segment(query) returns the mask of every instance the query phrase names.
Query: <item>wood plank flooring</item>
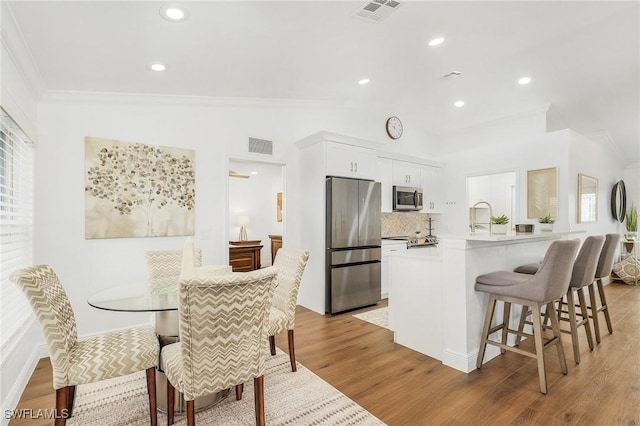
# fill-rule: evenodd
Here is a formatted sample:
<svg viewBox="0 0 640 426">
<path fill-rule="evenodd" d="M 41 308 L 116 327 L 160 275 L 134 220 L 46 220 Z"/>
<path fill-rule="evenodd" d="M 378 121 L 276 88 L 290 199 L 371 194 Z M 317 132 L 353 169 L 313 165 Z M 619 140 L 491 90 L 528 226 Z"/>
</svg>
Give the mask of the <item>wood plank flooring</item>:
<svg viewBox="0 0 640 426">
<path fill-rule="evenodd" d="M 546 396 L 539 392 L 535 360 L 509 352 L 485 364 L 482 369 L 466 374 L 444 366 L 440 362 L 394 343 L 392 332 L 352 317 L 353 312 L 332 316 L 319 315 L 302 307 L 298 308 L 296 322 L 296 353 L 298 361 L 389 425 L 553 425 L 558 424 L 581 425 L 640 425 L 640 288 L 617 283 L 605 287 L 615 331 L 610 336 L 601 320 L 602 342 L 590 353 L 583 330 L 580 341 L 581 364 L 573 363 L 570 336 L 562 335 L 569 371 L 567 376 L 561 374 L 555 350 L 546 350 L 549 391 Z M 51 383 L 51 368 L 48 358 L 39 362 L 17 408 L 41 409 L 54 407 L 55 396 Z M 49 421 L 31 420 L 27 421 L 11 420 L 10 425 L 47 425 Z M 278 346 L 286 351 L 286 333 L 276 338 Z"/>
</svg>

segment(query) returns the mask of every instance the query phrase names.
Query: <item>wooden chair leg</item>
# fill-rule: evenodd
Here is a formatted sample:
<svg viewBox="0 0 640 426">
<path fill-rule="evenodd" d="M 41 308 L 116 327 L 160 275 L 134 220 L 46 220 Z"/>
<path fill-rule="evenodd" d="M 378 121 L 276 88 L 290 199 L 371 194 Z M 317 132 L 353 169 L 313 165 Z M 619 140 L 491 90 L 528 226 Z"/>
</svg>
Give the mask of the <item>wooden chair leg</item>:
<svg viewBox="0 0 640 426">
<path fill-rule="evenodd" d="M 289 354 L 292 372 L 296 372 L 297 370 L 296 362 L 295 357 L 294 331 L 295 330 L 288 330 L 288 344 Z"/>
<path fill-rule="evenodd" d="M 526 321 L 527 316 L 530 314 L 530 310 L 528 306 L 524 305 L 523 304 L 521 314 L 519 322 L 518 330 L 521 334 L 524 330 L 524 328 Z M 521 342 L 522 336 L 518 334 L 515 341 L 515 346 L 519 346 L 520 342 Z"/>
<path fill-rule="evenodd" d="M 572 344 L 574 356 L 574 360 L 576 364 L 580 364 L 580 354 L 578 338 L 577 321 L 575 309 L 575 303 L 573 295 L 574 290 L 570 287 L 567 293 L 567 304 L 569 315 L 569 320 L 572 340 Z"/>
<path fill-rule="evenodd" d="M 236 395 L 236 400 L 238 400 L 238 401 L 242 399 L 242 397 L 244 385 L 243 383 L 236 385 L 235 389 Z"/>
<path fill-rule="evenodd" d="M 588 286 L 589 299 L 590 301 L 591 316 L 593 323 L 595 338 L 597 345 L 601 342 L 598 313 L 599 311 L 596 298 L 594 283 L 593 283 Z"/>
<path fill-rule="evenodd" d="M 272 356 L 276 355 L 276 349 L 275 340 L 275 336 L 269 336 L 270 353 Z"/>
<path fill-rule="evenodd" d="M 72 417 L 73 412 L 73 408 L 75 396 L 76 386 L 69 386 L 68 400 L 68 404 L 67 409 L 68 418 Z"/>
<path fill-rule="evenodd" d="M 68 411 L 69 387 L 67 387 L 56 389 L 56 407 L 55 426 L 66 426 L 66 420 L 68 417 Z"/>
<path fill-rule="evenodd" d="M 167 385 L 166 389 L 167 393 L 167 424 L 170 426 L 174 424 L 175 397 L 175 389 L 167 378 Z"/>
<path fill-rule="evenodd" d="M 264 426 L 266 423 L 265 418 L 264 395 L 264 376 L 254 378 L 254 392 L 256 424 L 258 426 Z"/>
<path fill-rule="evenodd" d="M 195 401 L 193 400 L 188 400 L 190 401 L 186 401 L 187 415 L 187 426 L 195 426 Z"/>
<path fill-rule="evenodd" d="M 147 389 L 149 398 L 150 422 L 151 426 L 157 426 L 157 406 L 156 383 L 156 372 L 155 367 L 152 367 L 146 370 Z"/>
<path fill-rule="evenodd" d="M 600 298 L 601 308 L 604 314 L 608 330 L 611 335 L 613 331 L 610 315 L 608 308 L 608 304 L 606 300 L 602 279 L 599 278 L 597 281 L 597 286 Z"/>
<path fill-rule="evenodd" d="M 557 343 L 555 343 L 556 348 L 562 373 L 566 375 L 568 372 L 565 354 L 562 344 L 561 337 L 562 331 L 561 333 L 560 325 L 558 319 L 556 315 L 547 315 L 551 322 L 551 326 L 553 333 L 554 338 L 557 338 Z M 547 305 L 546 312 L 549 313 L 555 309 L 553 301 Z"/>
<path fill-rule="evenodd" d="M 482 365 L 487 343 L 488 336 L 488 332 L 490 328 L 491 321 L 495 310 L 496 300 L 494 295 L 489 295 L 489 298 L 486 311 L 481 340 L 478 352 L 478 356 L 476 365 L 477 369 L 480 369 Z"/>
<path fill-rule="evenodd" d="M 584 288 L 581 288 L 578 292 L 578 296 L 582 319 L 581 321 L 583 324 L 587 338 L 588 344 L 591 351 L 593 350 L 594 346 L 589 319 L 589 317 L 584 294 Z"/>
<path fill-rule="evenodd" d="M 507 344 L 508 330 L 510 314 L 511 303 L 507 302 L 504 302 L 503 309 L 503 315 L 502 319 L 503 323 L 501 342 L 503 346 Z M 506 350 L 503 348 L 500 349 L 502 354 L 506 353 Z"/>
<path fill-rule="evenodd" d="M 547 392 L 547 387 L 546 372 L 544 358 L 544 346 L 542 332 L 543 331 L 542 326 L 541 311 L 539 303 L 533 303 L 531 307 L 532 313 L 533 331 L 536 350 L 536 355 L 539 379 L 541 393 L 546 394 Z"/>
</svg>

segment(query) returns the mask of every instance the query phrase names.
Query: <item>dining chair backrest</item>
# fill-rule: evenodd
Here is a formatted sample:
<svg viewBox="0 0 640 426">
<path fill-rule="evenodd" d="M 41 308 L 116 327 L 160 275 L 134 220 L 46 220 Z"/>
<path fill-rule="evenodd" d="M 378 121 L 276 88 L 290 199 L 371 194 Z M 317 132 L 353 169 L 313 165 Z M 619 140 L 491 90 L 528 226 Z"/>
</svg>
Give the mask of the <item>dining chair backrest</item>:
<svg viewBox="0 0 640 426">
<path fill-rule="evenodd" d="M 246 273 L 233 273 L 204 277 L 193 277 L 179 280 L 179 303 L 180 337 L 183 367 L 184 395 L 186 400 L 191 400 L 204 395 L 211 394 L 257 377 L 263 375 L 266 353 L 267 321 L 275 284 L 276 270 L 274 266 Z"/>
<path fill-rule="evenodd" d="M 53 373 L 54 388 L 59 389 L 68 385 L 68 376 L 70 365 L 70 352 L 72 348 L 78 341 L 76 322 L 73 310 L 66 293 L 53 269 L 47 265 L 39 265 L 23 269 L 12 274 L 10 280 L 24 292 L 39 322 L 49 350 Z"/>
<path fill-rule="evenodd" d="M 573 266 L 570 284 L 571 288 L 581 288 L 590 284 L 594 281 L 596 270 L 600 256 L 605 240 L 605 236 L 588 236 L 583 243 L 578 254 Z"/>
<path fill-rule="evenodd" d="M 570 240 L 565 240 L 555 241 L 551 243 L 536 274 L 532 277 L 531 288 L 534 293 L 528 297 L 532 300 L 541 303 L 547 303 L 561 298 L 567 292 L 570 281 L 575 258 L 579 245 L 579 239 L 574 239 Z"/>
<path fill-rule="evenodd" d="M 183 250 L 157 250 L 153 251 L 146 251 L 145 256 L 148 282 L 152 293 L 158 293 L 175 292 L 179 281 L 182 269 Z M 202 264 L 202 252 L 200 248 L 194 248 L 194 256 L 195 266 L 199 268 Z"/>
<path fill-rule="evenodd" d="M 299 289 L 306 264 L 309 258 L 309 252 L 305 250 L 297 250 L 283 247 L 278 250 L 274 261 L 274 265 L 277 269 L 277 285 L 273 299 L 273 306 L 286 314 L 287 318 L 287 329 L 293 329 L 295 322 L 295 313 Z"/>
<path fill-rule="evenodd" d="M 595 278 L 597 279 L 606 277 L 610 275 L 613 267 L 615 255 L 619 242 L 621 238 L 620 234 L 605 234 L 605 240 L 595 273 Z"/>
</svg>

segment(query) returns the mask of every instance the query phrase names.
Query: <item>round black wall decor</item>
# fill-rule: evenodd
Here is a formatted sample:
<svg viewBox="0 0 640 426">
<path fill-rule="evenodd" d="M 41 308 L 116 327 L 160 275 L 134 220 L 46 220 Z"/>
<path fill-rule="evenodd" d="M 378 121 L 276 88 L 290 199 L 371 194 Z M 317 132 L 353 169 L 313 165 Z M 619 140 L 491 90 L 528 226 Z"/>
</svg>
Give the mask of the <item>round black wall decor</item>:
<svg viewBox="0 0 640 426">
<path fill-rule="evenodd" d="M 611 195 L 611 211 L 614 219 L 621 223 L 624 221 L 626 213 L 626 192 L 625 185 L 623 180 L 619 180 L 613 187 Z"/>
</svg>

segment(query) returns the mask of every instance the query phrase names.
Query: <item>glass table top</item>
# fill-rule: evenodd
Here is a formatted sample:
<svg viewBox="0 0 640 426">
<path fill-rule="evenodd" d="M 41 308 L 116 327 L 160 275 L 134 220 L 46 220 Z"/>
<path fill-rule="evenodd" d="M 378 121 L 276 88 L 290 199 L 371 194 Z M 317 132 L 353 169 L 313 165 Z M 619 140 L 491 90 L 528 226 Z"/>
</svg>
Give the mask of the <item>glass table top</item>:
<svg viewBox="0 0 640 426">
<path fill-rule="evenodd" d="M 147 283 L 139 283 L 112 287 L 99 292 L 91 296 L 88 300 L 89 305 L 96 308 L 113 311 L 140 312 L 154 312 L 172 310 L 178 310 L 178 296 L 177 291 L 173 293 L 151 293 Z"/>
</svg>

